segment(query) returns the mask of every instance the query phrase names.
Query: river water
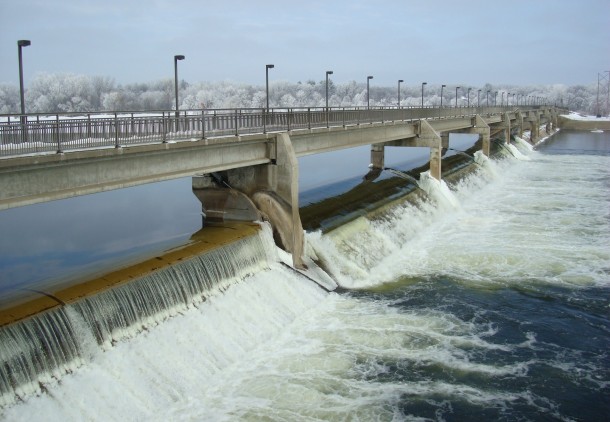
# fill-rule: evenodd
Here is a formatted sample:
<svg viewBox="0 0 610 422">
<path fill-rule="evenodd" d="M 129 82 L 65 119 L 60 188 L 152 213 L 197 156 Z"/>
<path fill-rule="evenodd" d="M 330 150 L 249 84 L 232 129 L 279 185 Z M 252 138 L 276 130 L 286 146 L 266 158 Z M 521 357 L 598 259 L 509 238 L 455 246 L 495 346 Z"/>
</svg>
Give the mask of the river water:
<svg viewBox="0 0 610 422">
<path fill-rule="evenodd" d="M 263 269 L 231 282 L 226 289 L 202 303 L 109 347 L 99 347 L 86 328 L 78 328 L 82 352 L 79 363 L 64 376 L 48 379 L 39 394 L 24 395 L 21 400 L 0 410 L 0 420 L 136 420 L 277 421 L 528 420 L 607 421 L 610 409 L 610 134 L 560 132 L 534 151 L 521 142 L 506 149 L 506 157 L 492 160 L 477 155 L 478 171 L 454 185 L 441 185 L 423 175 L 419 185 L 428 193 L 422 202 L 398 204 L 381 216 L 359 218 L 327 234 L 307 233 L 308 253 L 318 258 L 343 288 L 330 294 L 278 263 L 268 229 L 262 231 L 260 242 L 268 261 Z"/>
</svg>

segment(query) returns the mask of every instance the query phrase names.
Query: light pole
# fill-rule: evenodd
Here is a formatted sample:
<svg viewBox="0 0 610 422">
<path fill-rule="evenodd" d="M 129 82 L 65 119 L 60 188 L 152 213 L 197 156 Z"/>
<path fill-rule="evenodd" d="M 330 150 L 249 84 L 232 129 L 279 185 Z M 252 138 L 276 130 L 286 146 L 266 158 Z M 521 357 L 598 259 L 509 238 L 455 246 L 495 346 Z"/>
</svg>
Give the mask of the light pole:
<svg viewBox="0 0 610 422">
<path fill-rule="evenodd" d="M 501 106 L 504 106 L 503 102 L 504 98 L 504 92 L 503 90 L 501 97 Z"/>
<path fill-rule="evenodd" d="M 470 107 L 470 96 L 471 88 L 469 87 L 467 91 L 467 107 Z"/>
<path fill-rule="evenodd" d="M 328 106 L 329 100 L 329 75 L 333 75 L 333 71 L 326 71 L 326 108 L 328 113 L 328 109 L 329 105 Z"/>
<path fill-rule="evenodd" d="M 458 89 L 462 87 L 458 86 L 456 86 L 455 102 L 455 106 L 457 109 L 458 95 Z"/>
<path fill-rule="evenodd" d="M 477 94 L 477 107 L 480 107 L 480 97 L 481 89 L 478 89 Z"/>
<path fill-rule="evenodd" d="M 19 67 L 20 89 L 21 113 L 23 116 L 25 113 L 24 89 L 23 75 L 22 54 L 22 47 L 26 47 L 31 45 L 31 40 L 17 40 L 18 48 L 18 55 Z"/>
<path fill-rule="evenodd" d="M 174 58 L 175 81 L 175 114 L 177 119 L 179 116 L 179 106 L 178 87 L 178 68 L 177 64 L 179 60 L 184 60 L 186 56 L 182 55 L 175 55 Z"/>
<path fill-rule="evenodd" d="M 329 98 L 329 75 L 333 75 L 333 71 L 326 71 L 326 119 L 327 127 L 329 127 L 329 101 L 328 96 Z"/>
<path fill-rule="evenodd" d="M 269 69 L 273 69 L 274 68 L 274 64 L 267 64 L 266 67 L 266 110 L 268 113 L 269 109 Z"/>
<path fill-rule="evenodd" d="M 398 81 L 398 99 L 397 103 L 399 109 L 401 104 L 400 99 L 400 84 L 405 81 L 401 79 L 399 80 Z"/>
<path fill-rule="evenodd" d="M 374 76 L 367 76 L 367 108 L 370 108 L 370 90 L 369 81 L 374 78 L 372 77 Z"/>
<path fill-rule="evenodd" d="M 424 86 L 427 85 L 427 82 L 422 82 L 421 97 L 421 106 L 423 109 L 424 105 Z"/>
<path fill-rule="evenodd" d="M 443 106 L 443 91 L 444 87 L 446 87 L 445 83 L 444 85 L 443 83 L 441 86 L 440 104 L 440 108 L 444 107 Z"/>
<path fill-rule="evenodd" d="M 497 90 L 494 94 L 494 107 L 497 106 L 497 98 L 498 92 Z"/>
</svg>

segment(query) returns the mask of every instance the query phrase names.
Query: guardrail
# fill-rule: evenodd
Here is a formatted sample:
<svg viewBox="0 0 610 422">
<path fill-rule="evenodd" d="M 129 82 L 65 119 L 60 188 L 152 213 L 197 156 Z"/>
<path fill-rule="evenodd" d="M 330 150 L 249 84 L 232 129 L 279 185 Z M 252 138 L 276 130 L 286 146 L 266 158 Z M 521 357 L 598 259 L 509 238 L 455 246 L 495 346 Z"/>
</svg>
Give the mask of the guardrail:
<svg viewBox="0 0 610 422">
<path fill-rule="evenodd" d="M 26 154 L 59 153 L 66 151 L 156 143 L 205 138 L 314 128 L 357 125 L 393 121 L 410 121 L 422 119 L 454 118 L 476 115 L 490 115 L 516 110 L 515 106 L 498 107 L 449 107 L 437 108 L 395 107 L 295 108 L 255 109 L 230 109 L 138 112 L 92 113 L 85 114 L 71 113 L 51 115 L 36 114 L 22 115 L 0 115 L 0 158 Z M 528 107 L 532 109 L 541 107 Z"/>
</svg>

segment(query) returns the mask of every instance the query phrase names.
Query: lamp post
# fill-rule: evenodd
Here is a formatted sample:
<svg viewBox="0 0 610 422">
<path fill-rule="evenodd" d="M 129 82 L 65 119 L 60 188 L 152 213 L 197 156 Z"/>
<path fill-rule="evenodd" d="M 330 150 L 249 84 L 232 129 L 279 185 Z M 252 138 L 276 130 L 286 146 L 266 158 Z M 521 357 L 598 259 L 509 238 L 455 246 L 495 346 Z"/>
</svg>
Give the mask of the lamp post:
<svg viewBox="0 0 610 422">
<path fill-rule="evenodd" d="M 478 89 L 477 94 L 477 107 L 480 107 L 480 97 L 481 89 Z"/>
<path fill-rule="evenodd" d="M 269 69 L 273 69 L 274 68 L 274 64 L 267 64 L 266 67 L 266 110 L 268 113 L 269 109 Z"/>
<path fill-rule="evenodd" d="M 329 75 L 333 74 L 333 71 L 326 71 L 326 119 L 327 127 L 329 127 L 329 98 L 328 100 L 329 94 Z"/>
<path fill-rule="evenodd" d="M 374 76 L 367 76 L 367 108 L 370 108 L 370 90 L 369 81 L 374 78 L 372 77 Z"/>
<path fill-rule="evenodd" d="M 21 114 L 24 115 L 25 113 L 24 88 L 23 76 L 22 53 L 22 47 L 26 47 L 32 45 L 30 40 L 17 40 L 18 50 L 19 71 L 20 87 L 20 92 L 21 110 Z"/>
<path fill-rule="evenodd" d="M 328 113 L 329 101 L 329 75 L 333 75 L 333 71 L 326 71 L 326 108 Z"/>
<path fill-rule="evenodd" d="M 462 87 L 458 86 L 456 86 L 455 102 L 455 106 L 457 109 L 458 95 L 458 89 Z"/>
<path fill-rule="evenodd" d="M 440 108 L 444 107 L 443 106 L 442 103 L 443 105 L 443 91 L 444 87 L 446 87 L 445 83 L 444 85 L 443 83 L 441 86 L 440 104 Z"/>
<path fill-rule="evenodd" d="M 178 68 L 177 64 L 179 60 L 184 60 L 186 56 L 182 55 L 175 55 L 174 58 L 175 81 L 175 114 L 177 119 L 179 116 L 179 105 L 178 86 Z"/>
<path fill-rule="evenodd" d="M 471 88 L 469 87 L 467 91 L 467 107 L 470 107 L 470 96 Z"/>
<path fill-rule="evenodd" d="M 424 86 L 427 85 L 427 82 L 422 82 L 421 97 L 421 106 L 423 109 L 424 105 Z"/>
<path fill-rule="evenodd" d="M 504 101 L 504 92 L 503 90 L 501 97 L 501 106 L 504 106 L 503 99 Z"/>
<path fill-rule="evenodd" d="M 497 90 L 494 94 L 494 107 L 497 106 L 497 98 L 498 92 Z"/>
<path fill-rule="evenodd" d="M 397 103 L 399 109 L 401 104 L 400 97 L 400 84 L 405 81 L 401 79 L 399 80 L 398 81 L 398 99 Z"/>
</svg>

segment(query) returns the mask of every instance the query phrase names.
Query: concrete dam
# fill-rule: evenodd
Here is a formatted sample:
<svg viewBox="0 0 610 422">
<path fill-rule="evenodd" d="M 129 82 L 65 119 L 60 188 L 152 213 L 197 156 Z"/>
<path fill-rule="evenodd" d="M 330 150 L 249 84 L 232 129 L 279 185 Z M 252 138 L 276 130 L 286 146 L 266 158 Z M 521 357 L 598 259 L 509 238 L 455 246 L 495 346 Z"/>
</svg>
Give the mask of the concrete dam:
<svg viewBox="0 0 610 422">
<path fill-rule="evenodd" d="M 420 118 L 417 113 L 440 113 L 423 109 L 411 116 L 399 115 L 400 110 L 386 110 L 373 118 L 369 109 L 346 121 L 346 114 L 277 114 L 269 125 L 263 120 L 263 133 L 243 133 L 244 125 L 228 118 L 232 126 L 219 127 L 219 121 L 184 117 L 184 126 L 199 125 L 203 137 L 193 140 L 193 129 L 157 134 L 162 142 L 127 145 L 128 133 L 109 148 L 70 149 L 70 141 L 50 142 L 60 153 L 14 156 L 0 160 L 1 206 L 6 209 L 52 200 L 191 175 L 193 192 L 202 204 L 204 227 L 185 244 L 160 255 L 60 288 L 30 291 L 13 304 L 4 303 L 0 313 L 0 406 L 5 407 L 47 390 L 47 386 L 82 367 L 92 343 L 104 350 L 112 349 L 117 343 L 153 329 L 162 322 L 194 309 L 230 288 L 237 281 L 279 264 L 325 293 L 340 287 L 333 272 L 332 256 L 325 256 L 306 241 L 304 233 L 318 231 L 325 233 L 353 229 L 350 223 L 362 217 L 384 219 L 396 203 L 423 201 L 446 183 L 458 183 L 465 175 L 478 172 L 491 157 L 518 156 L 524 131 L 528 131 L 531 145 L 537 142 L 542 132 L 555 133 L 560 111 L 551 107 L 532 110 L 500 109 L 477 110 Z M 357 187 L 305 206 L 299 206 L 299 157 L 370 144 L 370 167 Z M 418 169 L 398 170 L 386 166 L 386 147 L 429 147 L 429 162 Z M 38 122 L 26 133 L 21 126 L 2 131 L 2 136 L 30 139 L 45 133 L 44 123 Z M 468 133 L 479 139 L 467 150 L 455 150 L 450 143 L 449 133 Z M 170 133 L 180 133 L 189 140 L 166 141 Z M 167 127 L 168 123 L 150 122 L 133 127 Z M 50 131 L 62 132 L 57 121 L 48 124 Z M 65 133 L 82 133 L 92 129 L 84 126 Z M 28 143 L 13 143 L 23 149 Z M 114 134 L 120 130 L 115 120 Z"/>
</svg>

